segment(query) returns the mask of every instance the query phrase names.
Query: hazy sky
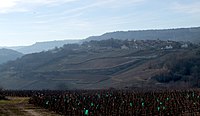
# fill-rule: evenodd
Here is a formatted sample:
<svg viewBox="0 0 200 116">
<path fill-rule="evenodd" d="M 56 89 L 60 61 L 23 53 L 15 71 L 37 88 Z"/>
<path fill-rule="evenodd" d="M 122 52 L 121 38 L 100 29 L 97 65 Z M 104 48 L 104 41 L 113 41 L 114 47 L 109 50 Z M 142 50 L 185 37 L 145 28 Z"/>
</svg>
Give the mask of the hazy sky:
<svg viewBox="0 0 200 116">
<path fill-rule="evenodd" d="M 106 32 L 128 30 L 133 30 L 169 28 L 200 26 L 200 0 L 0 0 L 0 46 L 8 46 L 29 45 L 39 41 L 61 40 L 68 39 L 83 39 L 89 36 L 94 35 L 98 35 L 102 34 Z"/>
</svg>

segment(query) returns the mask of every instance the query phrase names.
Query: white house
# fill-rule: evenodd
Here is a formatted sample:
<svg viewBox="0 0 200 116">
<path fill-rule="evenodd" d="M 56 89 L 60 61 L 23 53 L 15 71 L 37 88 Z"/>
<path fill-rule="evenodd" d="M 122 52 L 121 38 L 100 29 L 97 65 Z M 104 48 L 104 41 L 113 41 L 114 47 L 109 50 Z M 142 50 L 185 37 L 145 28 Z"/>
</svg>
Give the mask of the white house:
<svg viewBox="0 0 200 116">
<path fill-rule="evenodd" d="M 188 48 L 188 44 L 184 44 L 180 46 L 182 47 L 180 48 Z"/>
<path fill-rule="evenodd" d="M 173 46 L 172 45 L 168 45 L 164 48 L 167 49 L 173 49 Z"/>
</svg>

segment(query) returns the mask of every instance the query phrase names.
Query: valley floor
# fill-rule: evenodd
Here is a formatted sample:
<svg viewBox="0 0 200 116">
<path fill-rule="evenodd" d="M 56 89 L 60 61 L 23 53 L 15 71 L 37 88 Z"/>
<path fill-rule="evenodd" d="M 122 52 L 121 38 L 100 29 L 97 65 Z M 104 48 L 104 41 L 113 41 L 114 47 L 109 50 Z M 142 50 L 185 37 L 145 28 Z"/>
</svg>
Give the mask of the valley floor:
<svg viewBox="0 0 200 116">
<path fill-rule="evenodd" d="M 27 97 L 8 97 L 9 100 L 0 100 L 0 116 L 59 116 L 59 115 L 44 109 L 36 107 L 32 105 L 28 104 L 28 102 L 29 98 Z"/>
</svg>

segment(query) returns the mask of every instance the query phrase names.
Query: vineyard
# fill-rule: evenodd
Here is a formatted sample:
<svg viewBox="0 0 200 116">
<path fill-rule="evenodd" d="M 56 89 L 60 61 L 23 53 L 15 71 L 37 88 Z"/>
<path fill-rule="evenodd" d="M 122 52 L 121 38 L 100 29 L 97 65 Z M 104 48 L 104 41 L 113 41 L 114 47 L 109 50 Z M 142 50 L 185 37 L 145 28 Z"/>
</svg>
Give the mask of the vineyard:
<svg viewBox="0 0 200 116">
<path fill-rule="evenodd" d="M 29 101 L 30 104 L 34 104 L 35 106 L 47 109 L 61 115 L 79 115 L 94 116 L 117 115 L 115 116 L 122 115 L 130 116 L 135 115 L 199 115 L 200 109 L 200 91 L 196 89 L 192 89 L 190 90 L 153 90 L 155 91 L 143 90 L 84 90 L 62 91 L 47 91 L 49 90 L 43 91 L 10 91 L 4 92 L 5 95 L 14 96 L 32 96 Z"/>
</svg>

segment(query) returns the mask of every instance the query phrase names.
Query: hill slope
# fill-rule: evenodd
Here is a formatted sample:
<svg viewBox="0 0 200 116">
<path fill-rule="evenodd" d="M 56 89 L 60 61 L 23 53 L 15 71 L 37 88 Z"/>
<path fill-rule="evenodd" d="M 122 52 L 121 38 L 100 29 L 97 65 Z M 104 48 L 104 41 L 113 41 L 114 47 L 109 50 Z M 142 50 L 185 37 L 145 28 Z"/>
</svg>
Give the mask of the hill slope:
<svg viewBox="0 0 200 116">
<path fill-rule="evenodd" d="M 17 47 L 12 48 L 11 46 L 11 49 L 13 49 L 22 53 L 26 54 L 39 52 L 46 51 L 52 49 L 54 49 L 56 47 L 61 47 L 65 44 L 79 43 L 81 41 L 79 40 L 62 40 L 58 41 L 54 41 L 42 42 L 38 42 L 34 44 L 29 46 Z"/>
<path fill-rule="evenodd" d="M 0 50 L 0 64 L 5 63 L 8 61 L 13 60 L 15 60 L 23 55 L 22 53 L 9 49 L 3 49 L 5 48 L 1 49 Z"/>
<path fill-rule="evenodd" d="M 146 86 L 154 86 L 156 83 L 160 83 L 155 79 L 150 77 L 154 77 L 162 72 L 162 68 L 160 69 L 153 68 L 149 68 L 151 63 L 153 64 L 162 63 L 166 62 L 166 58 L 172 55 L 177 55 L 180 53 L 189 52 L 196 47 L 191 44 L 187 43 L 188 47 L 183 49 L 181 46 L 187 44 L 172 41 L 150 40 L 142 41 L 126 41 L 110 39 L 109 40 L 97 41 L 85 42 L 81 45 L 77 44 L 68 44 L 61 48 L 56 48 L 56 49 L 44 52 L 30 54 L 26 55 L 21 58 L 11 62 L 6 63 L 0 67 L 0 85 L 8 89 L 75 89 L 94 89 L 115 87 L 119 88 L 130 87 L 141 87 L 143 82 Z M 174 48 L 167 48 L 171 45 Z"/>
<path fill-rule="evenodd" d="M 92 40 L 103 40 L 112 38 L 117 39 L 128 39 L 133 40 L 131 39 L 142 40 L 154 40 L 158 39 L 163 40 L 183 41 L 189 41 L 194 43 L 197 42 L 199 43 L 200 41 L 200 27 L 196 27 L 192 28 L 188 28 L 172 29 L 154 30 L 150 30 L 132 31 L 121 31 L 106 33 L 100 36 L 92 36 L 86 39 L 87 41 Z"/>
</svg>

